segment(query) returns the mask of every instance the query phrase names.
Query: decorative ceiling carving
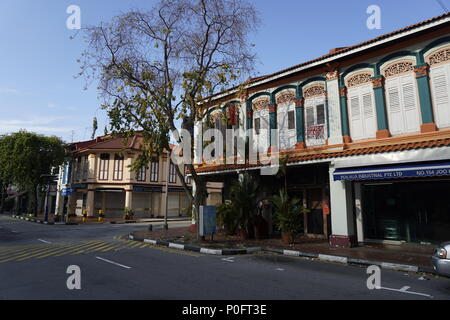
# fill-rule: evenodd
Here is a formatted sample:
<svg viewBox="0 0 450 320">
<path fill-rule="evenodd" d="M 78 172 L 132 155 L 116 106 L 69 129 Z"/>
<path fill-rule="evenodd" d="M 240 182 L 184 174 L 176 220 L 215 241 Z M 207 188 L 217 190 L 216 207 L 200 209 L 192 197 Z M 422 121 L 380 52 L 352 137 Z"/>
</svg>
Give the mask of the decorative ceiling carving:
<svg viewBox="0 0 450 320">
<path fill-rule="evenodd" d="M 444 48 L 429 56 L 427 59 L 428 64 L 431 66 L 438 64 L 440 64 L 445 63 L 450 61 L 450 46 L 445 48 Z"/>
<path fill-rule="evenodd" d="M 304 90 L 304 98 L 310 98 L 314 97 L 321 96 L 325 95 L 325 89 L 324 85 L 314 85 Z"/>
<path fill-rule="evenodd" d="M 347 79 L 347 87 L 350 88 L 359 86 L 364 85 L 371 82 L 371 78 L 374 76 L 370 73 L 366 72 L 361 72 L 363 73 L 359 73 L 352 76 Z"/>
<path fill-rule="evenodd" d="M 294 90 L 285 90 L 278 94 L 276 98 L 276 103 L 277 105 L 281 105 L 293 103 L 295 102 L 296 95 Z"/>
<path fill-rule="evenodd" d="M 415 64 L 411 61 L 401 61 L 391 65 L 384 69 L 384 75 L 386 78 L 395 76 L 410 72 L 414 70 L 413 65 Z"/>
<path fill-rule="evenodd" d="M 262 110 L 268 108 L 270 101 L 269 97 L 263 96 L 265 97 L 262 97 L 258 98 L 253 101 L 253 109 L 257 111 L 260 110 Z"/>
</svg>

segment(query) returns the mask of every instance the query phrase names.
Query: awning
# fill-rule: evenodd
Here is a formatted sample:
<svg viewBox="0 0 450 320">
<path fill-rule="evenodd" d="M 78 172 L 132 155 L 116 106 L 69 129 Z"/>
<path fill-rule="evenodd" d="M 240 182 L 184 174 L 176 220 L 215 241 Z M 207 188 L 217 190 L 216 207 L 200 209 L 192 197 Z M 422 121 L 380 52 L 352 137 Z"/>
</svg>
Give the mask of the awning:
<svg viewBox="0 0 450 320">
<path fill-rule="evenodd" d="M 408 178 L 430 177 L 445 176 L 450 176 L 450 162 L 444 162 L 446 163 L 422 164 L 400 165 L 395 166 L 373 167 L 337 169 L 334 174 L 334 181 L 354 181 L 377 180 L 389 179 Z"/>
</svg>

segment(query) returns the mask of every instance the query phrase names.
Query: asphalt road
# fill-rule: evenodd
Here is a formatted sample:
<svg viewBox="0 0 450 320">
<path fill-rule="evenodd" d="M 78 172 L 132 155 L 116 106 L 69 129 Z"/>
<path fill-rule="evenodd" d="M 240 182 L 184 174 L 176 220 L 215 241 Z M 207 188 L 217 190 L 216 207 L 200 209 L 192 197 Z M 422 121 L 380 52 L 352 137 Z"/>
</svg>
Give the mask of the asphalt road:
<svg viewBox="0 0 450 320">
<path fill-rule="evenodd" d="M 152 246 L 127 240 L 122 237 L 131 231 L 145 229 L 147 225 L 101 225 L 69 226 L 61 225 L 47 226 L 0 216 L 0 299 L 109 299 L 210 300 L 254 300 L 345 299 L 353 300 L 366 299 L 394 300 L 413 299 L 425 300 L 450 299 L 450 279 L 383 270 L 381 274 L 381 289 L 369 290 L 366 285 L 368 276 L 365 268 L 268 254 L 262 254 L 231 257 L 212 256 Z M 67 289 L 68 266 L 79 266 L 81 273 L 81 290 L 71 290 Z M 180 226 L 184 223 L 171 223 L 170 227 Z"/>
</svg>

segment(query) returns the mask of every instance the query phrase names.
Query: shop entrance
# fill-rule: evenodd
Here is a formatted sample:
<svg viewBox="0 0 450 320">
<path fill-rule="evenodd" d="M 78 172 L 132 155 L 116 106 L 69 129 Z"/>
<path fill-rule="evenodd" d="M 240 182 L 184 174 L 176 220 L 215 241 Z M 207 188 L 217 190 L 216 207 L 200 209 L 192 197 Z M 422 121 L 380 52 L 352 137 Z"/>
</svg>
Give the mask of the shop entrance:
<svg viewBox="0 0 450 320">
<path fill-rule="evenodd" d="M 365 238 L 370 239 L 389 240 L 425 243 L 437 243 L 450 240 L 450 203 L 449 199 L 450 181 L 425 181 L 364 184 L 362 188 Z"/>
</svg>

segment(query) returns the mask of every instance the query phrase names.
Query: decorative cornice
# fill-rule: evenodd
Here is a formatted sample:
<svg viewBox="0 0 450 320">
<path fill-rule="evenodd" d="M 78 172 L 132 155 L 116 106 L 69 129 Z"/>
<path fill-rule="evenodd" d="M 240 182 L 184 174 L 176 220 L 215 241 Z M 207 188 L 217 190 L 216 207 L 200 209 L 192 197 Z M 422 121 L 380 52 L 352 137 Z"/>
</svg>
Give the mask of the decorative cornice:
<svg viewBox="0 0 450 320">
<path fill-rule="evenodd" d="M 418 65 L 414 67 L 414 71 L 416 75 L 416 78 L 427 77 L 429 74 L 430 66 L 427 64 L 421 64 L 423 65 Z"/>
<path fill-rule="evenodd" d="M 276 113 L 277 111 L 277 104 L 272 104 L 268 106 L 269 108 L 269 113 Z"/>
<path fill-rule="evenodd" d="M 382 88 L 384 85 L 384 77 L 382 76 L 375 76 L 377 77 L 373 77 L 372 80 L 373 87 L 374 89 L 378 88 Z"/>
<path fill-rule="evenodd" d="M 295 100 L 295 104 L 296 108 L 299 108 L 304 107 L 305 99 L 303 98 L 299 99 L 297 99 Z"/>
<path fill-rule="evenodd" d="M 329 81 L 335 80 L 339 79 L 339 72 L 338 70 L 334 70 L 336 71 L 328 72 L 326 75 L 326 80 Z"/>
</svg>

